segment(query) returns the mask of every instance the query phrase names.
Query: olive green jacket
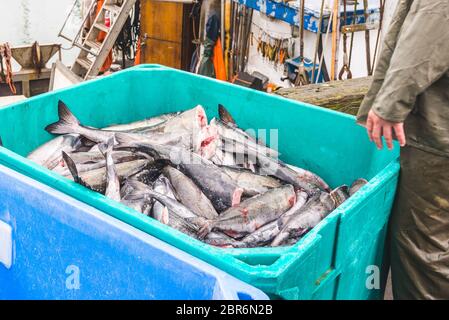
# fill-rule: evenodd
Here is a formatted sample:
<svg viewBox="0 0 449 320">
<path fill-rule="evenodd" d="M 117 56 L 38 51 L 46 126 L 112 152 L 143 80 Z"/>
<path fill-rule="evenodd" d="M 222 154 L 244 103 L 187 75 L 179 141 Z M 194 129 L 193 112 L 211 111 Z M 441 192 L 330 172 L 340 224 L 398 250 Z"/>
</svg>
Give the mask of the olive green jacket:
<svg viewBox="0 0 449 320">
<path fill-rule="evenodd" d="M 396 12 L 384 41 L 375 72 L 373 76 L 373 83 L 360 108 L 357 118 L 358 123 L 364 124 L 368 113 L 371 109 L 381 118 L 394 122 L 405 122 L 405 127 L 408 144 L 426 151 L 448 156 L 449 152 L 449 0 L 399 0 Z"/>
</svg>

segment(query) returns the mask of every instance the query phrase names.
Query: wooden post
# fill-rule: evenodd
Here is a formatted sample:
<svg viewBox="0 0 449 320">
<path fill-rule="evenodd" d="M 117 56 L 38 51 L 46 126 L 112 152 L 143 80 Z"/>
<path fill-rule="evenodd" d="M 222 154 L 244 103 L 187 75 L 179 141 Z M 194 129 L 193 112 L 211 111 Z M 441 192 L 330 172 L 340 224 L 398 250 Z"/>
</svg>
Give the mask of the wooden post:
<svg viewBox="0 0 449 320">
<path fill-rule="evenodd" d="M 334 0 L 333 14 L 332 37 L 332 51 L 331 72 L 330 77 L 333 81 L 337 79 L 338 57 L 338 47 L 339 37 L 338 39 L 339 30 L 340 4 L 339 6 L 340 2 L 339 0 Z"/>
</svg>

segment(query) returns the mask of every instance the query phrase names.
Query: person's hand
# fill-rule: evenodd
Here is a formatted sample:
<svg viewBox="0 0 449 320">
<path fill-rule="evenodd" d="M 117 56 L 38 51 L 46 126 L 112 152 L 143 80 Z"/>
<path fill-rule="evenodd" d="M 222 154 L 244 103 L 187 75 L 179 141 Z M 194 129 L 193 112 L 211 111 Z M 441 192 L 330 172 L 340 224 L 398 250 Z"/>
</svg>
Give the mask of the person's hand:
<svg viewBox="0 0 449 320">
<path fill-rule="evenodd" d="M 394 132 L 398 140 L 401 147 L 405 146 L 406 142 L 404 127 L 403 123 L 397 123 L 388 121 L 383 119 L 377 115 L 371 110 L 368 115 L 366 125 L 367 131 L 370 141 L 374 141 L 374 142 L 380 151 L 383 147 L 382 136 L 385 138 L 388 149 L 392 150 L 393 146 L 393 137 L 392 133 Z"/>
</svg>

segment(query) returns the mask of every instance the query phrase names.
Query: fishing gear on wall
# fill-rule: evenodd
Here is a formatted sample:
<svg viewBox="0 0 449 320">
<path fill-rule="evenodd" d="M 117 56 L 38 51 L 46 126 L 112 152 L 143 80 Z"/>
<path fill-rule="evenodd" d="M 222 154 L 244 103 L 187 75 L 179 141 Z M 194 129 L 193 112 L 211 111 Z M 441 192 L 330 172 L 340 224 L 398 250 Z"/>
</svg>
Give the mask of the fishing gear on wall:
<svg viewBox="0 0 449 320">
<path fill-rule="evenodd" d="M 230 44 L 231 42 L 229 65 L 229 74 L 231 80 L 238 72 L 242 72 L 245 70 L 248 59 L 249 48 L 251 43 L 251 26 L 253 14 L 253 9 L 247 7 L 233 2 L 231 8 L 231 16 L 232 26 L 230 31 L 231 35 Z"/>
<path fill-rule="evenodd" d="M 123 28 L 120 33 L 118 37 L 115 45 L 116 49 L 120 50 L 122 57 L 122 67 L 125 68 L 126 66 L 126 59 L 130 60 L 134 60 L 137 51 L 137 47 L 140 34 L 140 11 L 141 7 L 140 0 L 136 2 L 136 3 L 131 13 L 128 17 Z"/>
<path fill-rule="evenodd" d="M 189 18 L 191 19 L 192 25 L 192 32 L 193 38 L 192 43 L 196 46 L 192 56 L 190 64 L 189 71 L 193 73 L 197 73 L 197 67 L 198 67 L 201 54 L 201 41 L 199 31 L 196 27 L 196 21 L 200 21 L 202 2 L 202 0 L 200 0 L 194 3 L 189 14 Z"/>
<path fill-rule="evenodd" d="M 276 66 L 279 64 L 283 65 L 287 59 L 291 58 L 294 54 L 294 42 L 293 37 L 289 36 L 284 38 L 280 36 L 278 37 L 271 34 L 267 33 L 264 29 L 253 22 L 252 25 L 258 29 L 258 36 L 254 35 L 254 32 L 251 33 L 251 41 L 252 45 L 255 42 L 257 46 L 257 51 L 261 57 L 271 62 Z"/>
<path fill-rule="evenodd" d="M 17 93 L 12 77 L 12 65 L 11 61 L 12 57 L 11 49 L 8 43 L 6 43 L 2 45 L 0 43 L 0 84 L 1 82 L 5 82 L 8 84 L 11 91 L 14 95 Z"/>
</svg>

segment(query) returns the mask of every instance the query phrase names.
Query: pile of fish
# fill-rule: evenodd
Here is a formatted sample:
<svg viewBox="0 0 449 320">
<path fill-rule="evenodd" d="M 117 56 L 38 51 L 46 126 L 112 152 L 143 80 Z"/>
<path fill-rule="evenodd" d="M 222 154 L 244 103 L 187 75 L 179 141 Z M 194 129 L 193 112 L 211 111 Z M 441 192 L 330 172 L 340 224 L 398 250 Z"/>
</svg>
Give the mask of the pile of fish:
<svg viewBox="0 0 449 320">
<path fill-rule="evenodd" d="M 231 115 L 223 106 L 219 106 L 219 117 L 208 122 L 205 111 L 201 106 L 182 112 L 165 114 L 129 124 L 117 125 L 99 129 L 82 125 L 65 104 L 60 100 L 58 106 L 59 121 L 45 127 L 48 132 L 59 136 L 38 148 L 29 155 L 29 159 L 65 177 L 121 203 L 208 244 L 221 247 L 246 248 L 268 246 L 284 246 L 293 244 L 364 185 L 368 182 L 363 179 L 356 180 L 351 187 L 342 186 L 332 191 L 324 180 L 312 172 L 286 164 L 279 160 L 279 153 L 239 128 Z"/>
</svg>

